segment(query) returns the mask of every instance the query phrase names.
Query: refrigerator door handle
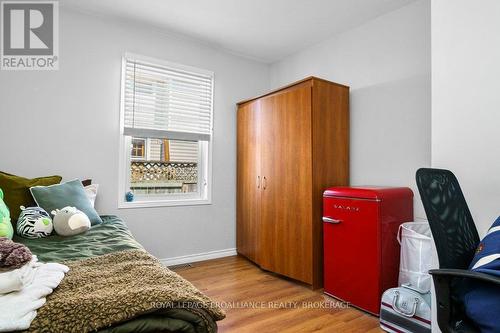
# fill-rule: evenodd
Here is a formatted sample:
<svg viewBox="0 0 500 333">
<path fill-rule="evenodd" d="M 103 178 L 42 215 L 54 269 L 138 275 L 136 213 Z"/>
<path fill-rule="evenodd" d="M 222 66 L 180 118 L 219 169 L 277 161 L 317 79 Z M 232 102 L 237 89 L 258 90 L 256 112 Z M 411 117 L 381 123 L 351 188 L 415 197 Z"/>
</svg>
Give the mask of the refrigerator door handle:
<svg viewBox="0 0 500 333">
<path fill-rule="evenodd" d="M 341 220 L 337 219 L 335 219 L 327 217 L 322 217 L 323 222 L 328 223 L 337 224 L 341 223 Z"/>
</svg>

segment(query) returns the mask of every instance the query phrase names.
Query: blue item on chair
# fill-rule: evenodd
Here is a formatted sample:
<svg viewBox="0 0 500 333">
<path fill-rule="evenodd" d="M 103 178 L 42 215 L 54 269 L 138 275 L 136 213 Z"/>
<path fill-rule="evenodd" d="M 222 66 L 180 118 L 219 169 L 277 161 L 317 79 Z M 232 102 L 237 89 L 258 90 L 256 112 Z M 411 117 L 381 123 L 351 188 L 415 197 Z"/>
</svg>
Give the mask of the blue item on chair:
<svg viewBox="0 0 500 333">
<path fill-rule="evenodd" d="M 499 314 L 500 308 L 500 286 L 493 284 L 475 281 L 467 283 L 467 290 L 464 295 L 464 303 L 467 316 L 480 328 L 482 333 L 496 333 L 500 332 L 500 318 Z M 486 235 L 478 246 L 475 256 L 469 268 L 470 270 L 500 277 L 500 216 L 493 224 Z"/>
<path fill-rule="evenodd" d="M 475 256 L 470 265 L 471 270 L 494 275 L 500 276 L 500 217 L 498 217 L 478 246 Z"/>
</svg>

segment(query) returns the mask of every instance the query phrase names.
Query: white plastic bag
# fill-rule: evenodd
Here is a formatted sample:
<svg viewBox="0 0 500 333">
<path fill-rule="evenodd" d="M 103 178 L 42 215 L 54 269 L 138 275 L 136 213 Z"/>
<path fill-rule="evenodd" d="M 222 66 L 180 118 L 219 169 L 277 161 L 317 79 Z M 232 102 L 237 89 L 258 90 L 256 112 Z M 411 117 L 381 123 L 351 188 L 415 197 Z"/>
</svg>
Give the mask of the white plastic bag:
<svg viewBox="0 0 500 333">
<path fill-rule="evenodd" d="M 408 222 L 400 225 L 398 235 L 398 241 L 401 246 L 401 250 L 399 274 L 399 285 L 410 284 L 412 288 L 424 293 L 428 292 L 431 288 L 431 277 L 428 273 L 429 269 L 434 268 L 435 253 L 432 244 L 433 240 L 428 222 Z"/>
</svg>

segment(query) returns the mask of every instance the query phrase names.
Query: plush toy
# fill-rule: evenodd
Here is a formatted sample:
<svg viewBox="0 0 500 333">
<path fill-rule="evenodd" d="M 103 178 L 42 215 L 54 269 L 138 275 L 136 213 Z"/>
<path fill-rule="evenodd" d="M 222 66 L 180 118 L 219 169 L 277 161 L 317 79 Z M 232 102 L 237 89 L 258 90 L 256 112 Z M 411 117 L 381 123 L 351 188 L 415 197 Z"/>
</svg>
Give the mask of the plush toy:
<svg viewBox="0 0 500 333">
<path fill-rule="evenodd" d="M 4 196 L 2 191 L 0 188 L 0 237 L 5 237 L 11 239 L 12 239 L 13 235 L 13 227 L 11 223 L 10 214 L 9 210 L 3 200 Z"/>
<path fill-rule="evenodd" d="M 16 243 L 9 239 L 5 238 L 0 238 L 0 268 L 17 268 L 22 266 L 26 263 L 32 259 L 32 254 L 30 250 L 24 244 Z"/>
<path fill-rule="evenodd" d="M 49 236 L 52 232 L 53 228 L 53 224 L 49 214 L 46 211 L 39 207 L 33 207 L 25 208 L 24 206 L 20 206 L 21 212 L 17 224 L 17 234 L 23 237 L 28 238 L 41 238 Z"/>
<path fill-rule="evenodd" d="M 67 206 L 60 210 L 58 209 L 51 212 L 52 215 L 54 215 L 53 222 L 54 228 L 57 234 L 64 236 L 70 236 L 85 232 L 91 227 L 91 223 L 87 215 L 80 211 L 74 207 Z"/>
</svg>

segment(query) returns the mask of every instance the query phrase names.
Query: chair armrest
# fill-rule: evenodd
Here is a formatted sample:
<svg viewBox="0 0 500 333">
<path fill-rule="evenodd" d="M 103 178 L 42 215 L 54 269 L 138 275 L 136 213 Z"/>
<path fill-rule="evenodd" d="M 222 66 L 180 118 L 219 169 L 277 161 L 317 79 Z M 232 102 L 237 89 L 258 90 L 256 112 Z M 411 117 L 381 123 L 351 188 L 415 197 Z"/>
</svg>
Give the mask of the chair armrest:
<svg viewBox="0 0 500 333">
<path fill-rule="evenodd" d="M 483 273 L 466 270 L 456 269 L 436 269 L 428 271 L 433 277 L 436 296 L 438 318 L 437 316 L 438 325 L 442 332 L 452 333 L 461 332 L 463 331 L 455 328 L 454 324 L 458 321 L 463 319 L 463 314 L 459 314 L 452 306 L 452 284 L 454 279 L 464 279 L 464 278 L 487 282 L 496 284 L 500 284 L 500 277 Z"/>
<path fill-rule="evenodd" d="M 432 278 L 440 277 L 449 279 L 454 278 L 468 278 L 481 281 L 494 283 L 496 284 L 500 284 L 500 277 L 488 274 L 473 271 L 457 269 L 435 269 L 428 272 L 434 277 Z"/>
</svg>

